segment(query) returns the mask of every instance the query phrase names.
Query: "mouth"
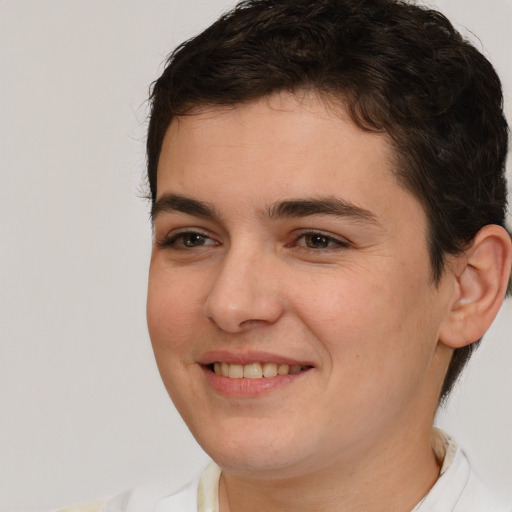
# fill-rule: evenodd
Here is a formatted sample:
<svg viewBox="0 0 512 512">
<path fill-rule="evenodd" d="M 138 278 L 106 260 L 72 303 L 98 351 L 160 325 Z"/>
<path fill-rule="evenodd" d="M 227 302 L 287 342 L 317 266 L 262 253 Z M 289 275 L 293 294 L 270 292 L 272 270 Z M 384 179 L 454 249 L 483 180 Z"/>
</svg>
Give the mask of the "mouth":
<svg viewBox="0 0 512 512">
<path fill-rule="evenodd" d="M 208 369 L 217 375 L 231 379 L 270 379 L 281 376 L 295 375 L 306 371 L 314 367 L 308 365 L 291 365 L 283 363 L 262 362 L 258 362 L 247 364 L 241 364 L 222 362 L 217 361 L 206 366 Z"/>
</svg>

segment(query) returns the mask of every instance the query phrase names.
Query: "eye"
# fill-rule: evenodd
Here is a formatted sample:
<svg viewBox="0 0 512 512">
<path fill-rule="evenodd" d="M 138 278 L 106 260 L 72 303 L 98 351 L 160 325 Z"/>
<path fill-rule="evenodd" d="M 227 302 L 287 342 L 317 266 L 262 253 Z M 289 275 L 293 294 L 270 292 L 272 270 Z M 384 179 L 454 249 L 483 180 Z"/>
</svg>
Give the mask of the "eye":
<svg viewBox="0 0 512 512">
<path fill-rule="evenodd" d="M 182 245 L 189 248 L 206 245 L 208 238 L 202 234 L 196 233 L 186 233 L 178 236 L 176 240 L 181 240 Z"/>
<path fill-rule="evenodd" d="M 296 244 L 297 246 L 315 250 L 324 249 L 332 249 L 348 247 L 349 243 L 345 240 L 341 239 L 319 232 L 307 232 L 301 234 L 298 238 Z"/>
<path fill-rule="evenodd" d="M 328 247 L 332 242 L 330 238 L 324 235 L 318 234 L 310 234 L 308 235 L 304 235 L 304 241 L 307 247 L 315 249 L 324 248 Z"/>
<path fill-rule="evenodd" d="M 179 250 L 191 249 L 204 246 L 217 245 L 217 242 L 202 233 L 189 231 L 191 232 L 183 232 L 172 234 L 166 239 L 157 243 L 161 246 Z"/>
</svg>

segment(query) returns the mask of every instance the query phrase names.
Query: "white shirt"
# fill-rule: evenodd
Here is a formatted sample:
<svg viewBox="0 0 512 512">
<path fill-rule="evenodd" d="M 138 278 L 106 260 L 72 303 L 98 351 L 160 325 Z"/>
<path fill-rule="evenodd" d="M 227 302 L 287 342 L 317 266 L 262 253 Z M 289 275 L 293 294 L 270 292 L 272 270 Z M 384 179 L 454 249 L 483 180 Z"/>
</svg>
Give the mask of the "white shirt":
<svg viewBox="0 0 512 512">
<path fill-rule="evenodd" d="M 499 502 L 478 478 L 470 466 L 464 453 L 449 436 L 437 429 L 433 429 L 433 447 L 436 454 L 443 462 L 439 478 L 425 497 L 410 512 L 512 512 L 512 506 Z M 166 485 L 158 485 L 150 487 L 139 487 L 109 500 L 101 505 L 97 503 L 89 509 L 87 504 L 60 512 L 218 512 L 218 487 L 221 470 L 215 463 L 211 462 L 199 477 L 180 489 L 174 490 Z"/>
</svg>

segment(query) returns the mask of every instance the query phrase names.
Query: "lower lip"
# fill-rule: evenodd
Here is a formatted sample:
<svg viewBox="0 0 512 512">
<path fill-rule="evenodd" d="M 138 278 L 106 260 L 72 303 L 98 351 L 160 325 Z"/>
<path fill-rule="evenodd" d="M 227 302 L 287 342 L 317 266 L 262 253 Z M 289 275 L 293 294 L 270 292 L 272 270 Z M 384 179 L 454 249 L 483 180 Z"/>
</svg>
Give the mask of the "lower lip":
<svg viewBox="0 0 512 512">
<path fill-rule="evenodd" d="M 244 378 L 234 379 L 215 374 L 209 367 L 203 366 L 202 368 L 207 381 L 211 388 L 223 395 L 236 398 L 255 397 L 265 395 L 294 383 L 302 379 L 311 369 L 300 372 L 296 374 L 280 375 L 269 378 L 258 378 L 254 379 Z"/>
</svg>

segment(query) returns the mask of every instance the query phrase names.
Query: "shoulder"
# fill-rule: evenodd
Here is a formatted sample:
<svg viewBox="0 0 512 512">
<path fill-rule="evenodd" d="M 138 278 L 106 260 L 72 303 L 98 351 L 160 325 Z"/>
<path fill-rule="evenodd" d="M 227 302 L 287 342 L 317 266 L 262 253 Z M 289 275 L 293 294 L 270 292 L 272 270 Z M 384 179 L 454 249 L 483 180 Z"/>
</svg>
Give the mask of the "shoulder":
<svg viewBox="0 0 512 512">
<path fill-rule="evenodd" d="M 471 466 L 464 452 L 450 436 L 435 428 L 433 448 L 436 454 L 443 454 L 443 463 L 440 476 L 430 491 L 415 508 L 413 512 L 512 512 L 512 504 L 507 504 L 500 500 L 483 482 L 478 476 L 476 471 Z"/>
<path fill-rule="evenodd" d="M 197 483 L 192 482 L 176 490 L 169 486 L 165 490 L 160 483 L 156 482 L 150 484 L 140 485 L 124 492 L 107 500 L 84 502 L 54 512 L 153 512 L 159 511 L 172 512 L 197 512 L 196 508 L 197 498 Z"/>
<path fill-rule="evenodd" d="M 473 470 L 470 470 L 469 477 L 455 509 L 454 512 L 512 512 L 512 503 L 507 504 L 482 482 Z"/>
<path fill-rule="evenodd" d="M 183 484 L 184 480 L 177 481 L 164 476 L 149 483 L 139 485 L 107 500 L 86 502 L 56 511 L 54 512 L 197 512 L 198 492 L 201 473 L 187 483 Z"/>
<path fill-rule="evenodd" d="M 112 498 L 106 502 L 100 512 L 197 512 L 197 498 L 199 475 L 185 485 L 170 482 L 164 479 L 135 487 L 119 495 Z"/>
<path fill-rule="evenodd" d="M 104 500 L 99 500 L 97 501 L 92 501 L 86 502 L 79 504 L 63 509 L 59 510 L 55 512 L 103 512 L 104 507 L 107 502 Z"/>
</svg>

